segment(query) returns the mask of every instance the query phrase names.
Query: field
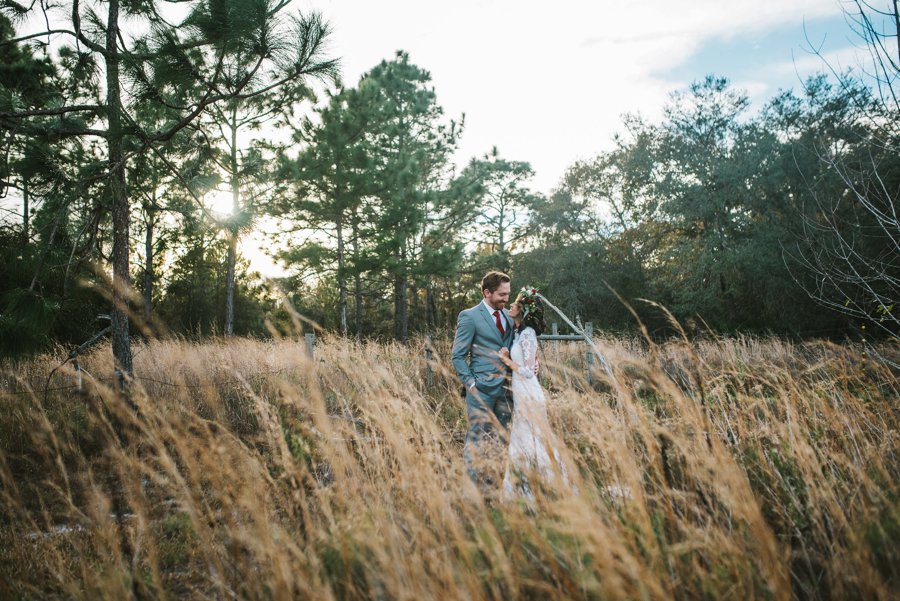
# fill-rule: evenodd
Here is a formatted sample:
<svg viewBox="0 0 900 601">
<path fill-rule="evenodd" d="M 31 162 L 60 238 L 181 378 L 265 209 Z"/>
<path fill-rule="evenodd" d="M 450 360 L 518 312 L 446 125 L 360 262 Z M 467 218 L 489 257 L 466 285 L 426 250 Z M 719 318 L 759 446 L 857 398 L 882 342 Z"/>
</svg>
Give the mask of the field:
<svg viewBox="0 0 900 601">
<path fill-rule="evenodd" d="M 850 345 L 741 337 L 650 345 L 639 339 L 599 339 L 614 370 L 613 379 L 596 370 L 588 384 L 582 365 L 583 347 L 565 343 L 544 348 L 540 375 L 550 393 L 549 414 L 577 476 L 578 494 L 542 489 L 534 502 L 506 501 L 496 494 L 482 495 L 465 475 L 462 459 L 465 405 L 449 368 L 447 341 L 438 344 L 433 387 L 427 388 L 423 344 L 356 343 L 325 336 L 311 361 L 302 342 L 241 339 L 209 342 L 157 341 L 136 348 L 134 383 L 128 395 L 116 393 L 109 348 L 98 348 L 84 358 L 81 390 L 70 364 L 48 377 L 65 352 L 2 367 L 0 419 L 0 598 L 9 599 L 647 599 L 888 599 L 900 596 L 900 391 L 897 375 Z M 880 350 L 897 360 L 900 350 L 888 345 Z"/>
</svg>

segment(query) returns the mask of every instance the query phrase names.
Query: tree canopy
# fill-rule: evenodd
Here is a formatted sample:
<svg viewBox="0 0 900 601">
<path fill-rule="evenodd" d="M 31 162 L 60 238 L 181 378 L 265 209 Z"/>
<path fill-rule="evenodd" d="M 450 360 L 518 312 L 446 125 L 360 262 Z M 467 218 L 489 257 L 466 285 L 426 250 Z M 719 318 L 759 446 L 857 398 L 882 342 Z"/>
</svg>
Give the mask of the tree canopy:
<svg viewBox="0 0 900 601">
<path fill-rule="evenodd" d="M 465 118 L 445 115 L 429 72 L 401 51 L 375 65 L 351 86 L 337 80 L 338 61 L 325 52 L 330 27 L 316 14 L 287 13 L 285 3 L 269 0 L 192 0 L 179 23 L 170 23 L 154 3 L 75 1 L 60 30 L 18 30 L 4 14 L 19 18 L 25 7 L 8 3 L 0 14 L 0 192 L 5 210 L 0 225 L 0 343 L 6 354 L 34 353 L 56 342 L 78 345 L 111 322 L 114 358 L 125 375 L 131 370 L 130 340 L 136 335 L 281 335 L 294 314 L 346 336 L 409 339 L 412 334 L 448 332 L 459 310 L 478 299 L 477 282 L 487 269 L 509 270 L 516 284 L 537 285 L 566 312 L 610 330 L 634 327 L 632 308 L 658 337 L 672 333 L 668 318 L 649 300 L 664 306 L 690 329 L 842 338 L 867 331 L 896 338 L 900 269 L 896 210 L 900 171 L 897 107 L 889 88 L 874 89 L 849 74 L 811 77 L 800 89 L 781 91 L 758 109 L 727 78 L 709 75 L 672 95 L 659 121 L 626 114 L 611 147 L 570 165 L 553 191 L 535 191 L 528 157 L 508 157 L 495 147 L 470 158 L 457 156 Z M 285 268 L 285 276 L 269 281 L 253 273 L 239 239 L 266 221 L 272 254 Z M 212 214 L 204 201 L 216 188 L 229 193 L 234 206 L 228 216 Z M 879 64 L 891 70 L 893 54 Z"/>
</svg>

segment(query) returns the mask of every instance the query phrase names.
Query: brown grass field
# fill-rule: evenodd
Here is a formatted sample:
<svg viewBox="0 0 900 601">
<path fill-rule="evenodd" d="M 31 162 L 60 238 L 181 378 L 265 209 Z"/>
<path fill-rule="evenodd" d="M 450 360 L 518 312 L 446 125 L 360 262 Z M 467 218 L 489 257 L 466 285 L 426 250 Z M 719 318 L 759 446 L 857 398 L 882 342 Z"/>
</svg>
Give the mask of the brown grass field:
<svg viewBox="0 0 900 601">
<path fill-rule="evenodd" d="M 482 495 L 466 477 L 462 460 L 464 402 L 449 367 L 448 342 L 439 345 L 434 387 L 426 388 L 423 346 L 352 342 L 325 336 L 310 361 L 301 342 L 239 339 L 213 342 L 157 341 L 136 348 L 135 381 L 127 397 L 114 391 L 110 349 L 99 347 L 80 360 L 87 373 L 80 391 L 70 365 L 47 377 L 66 352 L 2 366 L 0 436 L 0 599 L 472 599 L 895 599 L 900 597 L 900 388 L 897 375 L 850 345 L 739 337 L 651 346 L 638 339 L 600 339 L 616 377 L 595 371 L 592 385 L 583 377 L 583 346 L 567 343 L 542 349 L 541 379 L 549 391 L 549 416 L 577 475 L 579 494 L 544 488 L 533 503 Z M 881 352 L 898 360 L 899 348 L 886 345 Z"/>
</svg>

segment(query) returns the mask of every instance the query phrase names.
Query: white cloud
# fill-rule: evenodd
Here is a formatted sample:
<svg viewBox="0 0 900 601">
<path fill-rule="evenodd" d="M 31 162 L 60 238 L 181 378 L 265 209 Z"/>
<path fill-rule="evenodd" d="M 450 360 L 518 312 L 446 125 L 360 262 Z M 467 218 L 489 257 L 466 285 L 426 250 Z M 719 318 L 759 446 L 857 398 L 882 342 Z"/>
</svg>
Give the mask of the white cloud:
<svg viewBox="0 0 900 601">
<path fill-rule="evenodd" d="M 345 81 L 349 85 L 381 59 L 391 57 L 396 49 L 408 50 L 413 61 L 431 71 L 438 98 L 451 117 L 466 112 L 467 125 L 460 151 L 460 163 L 497 145 L 501 153 L 511 158 L 531 161 L 537 172 L 536 186 L 545 191 L 554 186 L 565 168 L 576 158 L 590 156 L 609 145 L 624 112 L 637 112 L 656 118 L 669 93 L 679 82 L 668 81 L 666 72 L 684 63 L 705 43 L 839 13 L 839 3 L 819 0 L 652 0 L 581 2 L 562 0 L 555 2 L 462 0 L 452 3 L 400 0 L 375 2 L 332 0 L 328 2 L 307 2 L 305 7 L 320 10 L 334 25 L 333 51 L 343 59 Z M 766 84 L 760 82 L 751 86 L 756 93 Z"/>
<path fill-rule="evenodd" d="M 770 96 L 773 91 L 772 87 L 768 82 L 755 80 L 737 80 L 733 82 L 735 88 L 743 92 L 753 101 L 762 100 Z"/>
</svg>

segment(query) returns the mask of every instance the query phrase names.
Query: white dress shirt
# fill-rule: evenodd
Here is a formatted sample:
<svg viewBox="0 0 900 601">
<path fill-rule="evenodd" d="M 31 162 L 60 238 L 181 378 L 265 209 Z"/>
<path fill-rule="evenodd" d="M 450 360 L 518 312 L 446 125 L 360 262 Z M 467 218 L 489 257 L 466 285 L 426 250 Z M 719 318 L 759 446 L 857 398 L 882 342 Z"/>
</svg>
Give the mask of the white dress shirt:
<svg viewBox="0 0 900 601">
<path fill-rule="evenodd" d="M 494 312 L 499 310 L 500 312 L 501 322 L 504 328 L 504 335 L 509 331 L 510 325 L 502 309 L 495 309 L 491 307 L 488 303 L 486 299 L 482 300 L 484 305 L 488 310 L 492 318 Z"/>
</svg>

